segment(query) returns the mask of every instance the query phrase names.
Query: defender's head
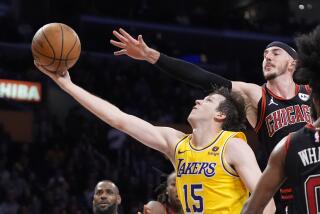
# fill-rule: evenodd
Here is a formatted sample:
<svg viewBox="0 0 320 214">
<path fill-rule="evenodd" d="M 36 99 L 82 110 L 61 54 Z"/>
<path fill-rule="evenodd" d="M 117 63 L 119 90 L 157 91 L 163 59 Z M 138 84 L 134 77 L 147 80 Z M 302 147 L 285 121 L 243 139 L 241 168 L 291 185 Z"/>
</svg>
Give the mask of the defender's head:
<svg viewBox="0 0 320 214">
<path fill-rule="evenodd" d="M 267 81 L 272 80 L 276 78 L 281 75 L 288 74 L 292 76 L 296 68 L 296 62 L 298 55 L 296 51 L 290 46 L 285 43 L 277 41 L 274 41 L 267 45 L 264 51 L 264 57 L 262 66 L 263 68 L 263 73 L 264 77 Z"/>
</svg>

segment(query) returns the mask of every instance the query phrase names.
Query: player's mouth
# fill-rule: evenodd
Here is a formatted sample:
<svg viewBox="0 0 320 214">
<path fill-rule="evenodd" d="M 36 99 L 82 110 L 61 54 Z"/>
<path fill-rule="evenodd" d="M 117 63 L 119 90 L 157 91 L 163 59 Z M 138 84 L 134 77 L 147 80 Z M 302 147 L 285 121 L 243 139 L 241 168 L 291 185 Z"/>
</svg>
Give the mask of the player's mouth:
<svg viewBox="0 0 320 214">
<path fill-rule="evenodd" d="M 272 65 L 274 64 L 268 63 L 264 66 L 265 70 L 269 71 L 270 70 L 274 67 L 276 66 Z"/>
<path fill-rule="evenodd" d="M 107 202 L 99 202 L 98 205 L 103 206 L 108 206 L 110 204 Z"/>
</svg>

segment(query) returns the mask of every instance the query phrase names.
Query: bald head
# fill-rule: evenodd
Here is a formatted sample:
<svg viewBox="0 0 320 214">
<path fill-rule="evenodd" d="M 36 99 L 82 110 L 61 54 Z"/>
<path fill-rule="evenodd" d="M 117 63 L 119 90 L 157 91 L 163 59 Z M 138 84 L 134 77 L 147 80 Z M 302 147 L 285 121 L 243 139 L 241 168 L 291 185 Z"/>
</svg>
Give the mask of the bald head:
<svg viewBox="0 0 320 214">
<path fill-rule="evenodd" d="M 145 205 L 145 209 L 147 209 L 150 213 L 155 214 L 162 214 L 166 213 L 164 206 L 159 202 L 157 201 L 150 201 Z"/>
<path fill-rule="evenodd" d="M 95 194 L 96 192 L 99 188 L 99 187 L 107 185 L 113 189 L 117 194 L 119 194 L 119 190 L 118 188 L 112 181 L 108 180 L 101 180 L 103 181 L 99 181 L 95 187 Z"/>
</svg>

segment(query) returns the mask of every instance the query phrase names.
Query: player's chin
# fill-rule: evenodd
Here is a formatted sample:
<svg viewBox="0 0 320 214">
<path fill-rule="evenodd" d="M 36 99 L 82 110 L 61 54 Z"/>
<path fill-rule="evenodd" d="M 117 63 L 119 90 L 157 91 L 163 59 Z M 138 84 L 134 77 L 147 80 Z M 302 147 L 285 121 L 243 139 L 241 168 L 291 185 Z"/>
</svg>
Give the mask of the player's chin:
<svg viewBox="0 0 320 214">
<path fill-rule="evenodd" d="M 189 116 L 190 117 L 194 117 L 197 113 L 197 109 L 195 108 L 193 108 L 190 113 Z"/>
<path fill-rule="evenodd" d="M 189 123 L 193 121 L 194 121 L 195 117 L 195 114 L 192 110 L 187 119 L 187 120 Z"/>
</svg>

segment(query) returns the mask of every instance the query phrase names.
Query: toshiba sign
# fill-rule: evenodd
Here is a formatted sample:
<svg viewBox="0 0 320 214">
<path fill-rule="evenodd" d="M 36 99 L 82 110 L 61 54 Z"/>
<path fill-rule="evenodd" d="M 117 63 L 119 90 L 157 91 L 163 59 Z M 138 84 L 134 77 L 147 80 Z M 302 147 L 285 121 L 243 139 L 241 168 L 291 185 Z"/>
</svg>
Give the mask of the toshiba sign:
<svg viewBox="0 0 320 214">
<path fill-rule="evenodd" d="M 21 81 L 15 80 L 0 79 L 0 98 L 11 99 L 19 101 L 40 102 L 41 100 L 41 84 L 36 82 Z"/>
</svg>

